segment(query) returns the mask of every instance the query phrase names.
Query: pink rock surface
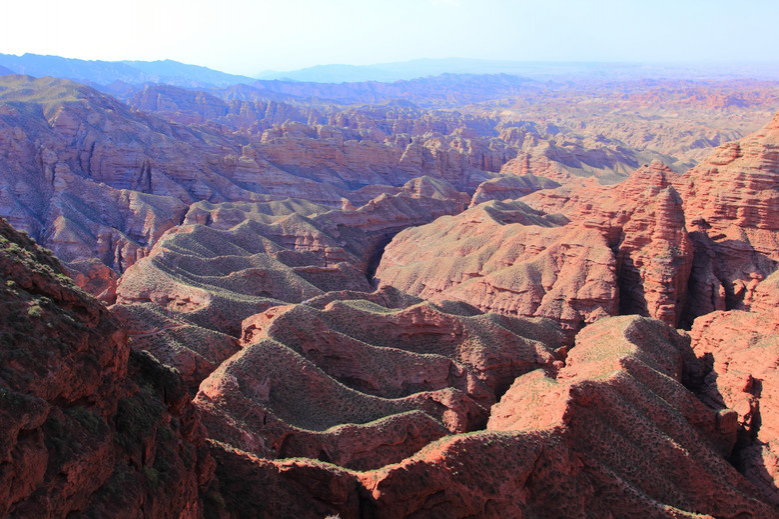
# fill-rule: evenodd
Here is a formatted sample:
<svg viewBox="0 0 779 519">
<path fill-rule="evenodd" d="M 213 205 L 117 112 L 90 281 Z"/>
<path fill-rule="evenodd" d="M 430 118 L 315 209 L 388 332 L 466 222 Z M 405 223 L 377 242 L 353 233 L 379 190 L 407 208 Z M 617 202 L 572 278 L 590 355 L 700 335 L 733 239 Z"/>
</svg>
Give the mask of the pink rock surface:
<svg viewBox="0 0 779 519">
<path fill-rule="evenodd" d="M 600 233 L 581 224 L 569 223 L 564 217 L 543 214 L 518 201 L 484 203 L 454 217 L 441 218 L 430 224 L 402 231 L 387 247 L 376 274 L 380 286 L 390 286 L 431 301 L 455 300 L 467 302 L 483 310 L 521 316 L 544 316 L 560 321 L 567 329 L 574 330 L 601 317 L 616 314 L 618 308 L 615 257 Z"/>
<path fill-rule="evenodd" d="M 559 211 L 573 221 L 582 223 L 587 227 L 599 230 L 611 248 L 615 250 L 620 302 L 620 313 L 651 316 L 675 326 L 679 325 L 683 314 L 687 311 L 688 282 L 693 265 L 693 243 L 687 233 L 683 203 L 674 186 L 680 184 L 679 176 L 660 162 L 655 161 L 638 169 L 624 182 L 612 187 L 596 186 L 581 188 L 566 188 L 536 193 L 523 200 L 534 208 L 549 212 Z"/>
<path fill-rule="evenodd" d="M 542 177 L 538 177 L 531 174 L 519 176 L 513 175 L 496 177 L 488 180 L 479 185 L 473 195 L 470 206 L 472 206 L 492 200 L 507 200 L 520 198 L 541 189 L 553 189 L 561 186 L 558 183 Z"/>
<path fill-rule="evenodd" d="M 710 292 L 716 301 L 698 313 L 723 309 L 743 309 L 756 282 L 770 275 L 775 269 L 779 247 L 779 221 L 776 217 L 779 200 L 777 193 L 779 170 L 776 148 L 779 141 L 779 117 L 775 116 L 768 125 L 740 140 L 722 145 L 711 156 L 685 174 L 679 191 L 684 200 L 687 225 L 701 254 L 696 266 L 696 277 L 700 279 L 703 293 L 699 298 L 704 301 Z"/>
<path fill-rule="evenodd" d="M 564 337 L 550 321 L 518 319 L 495 315 L 462 316 L 447 313 L 426 302 L 395 311 L 361 299 L 329 302 L 321 311 L 306 305 L 277 306 L 243 321 L 243 350 L 232 357 L 202 383 L 195 402 L 202 409 L 211 437 L 246 451 L 273 457 L 310 457 L 357 469 L 375 468 L 401 459 L 450 432 L 466 432 L 484 425 L 488 409 L 519 374 L 538 368 L 550 369 Z"/>
<path fill-rule="evenodd" d="M 705 407 L 680 382 L 692 353 L 682 337 L 661 322 L 635 317 L 604 319 L 581 332 L 565 366 L 554 379 L 538 371 L 521 376 L 493 409 L 487 432 L 444 438 L 406 461 L 358 476 L 377 504 L 377 517 L 406 517 L 424 513 L 432 517 L 607 517 L 612 516 L 693 517 L 695 513 L 716 517 L 773 517 L 775 510 L 759 501 L 757 491 L 724 460 L 733 439 L 719 433 L 718 413 Z"/>
<path fill-rule="evenodd" d="M 71 277 L 76 284 L 86 292 L 107 304 L 113 304 L 116 300 L 116 288 L 119 277 L 117 273 L 108 267 L 98 259 L 94 258 L 91 260 L 81 260 L 68 263 L 66 267 Z"/>
<path fill-rule="evenodd" d="M 696 319 L 691 332 L 693 347 L 697 356 L 702 359 L 710 370 L 706 376 L 702 390 L 702 396 L 711 406 L 736 413 L 739 429 L 739 442 L 734 458 L 738 469 L 759 488 L 770 502 L 779 505 L 779 420 L 779 369 L 779 322 L 771 313 L 734 311 L 714 312 Z"/>
</svg>

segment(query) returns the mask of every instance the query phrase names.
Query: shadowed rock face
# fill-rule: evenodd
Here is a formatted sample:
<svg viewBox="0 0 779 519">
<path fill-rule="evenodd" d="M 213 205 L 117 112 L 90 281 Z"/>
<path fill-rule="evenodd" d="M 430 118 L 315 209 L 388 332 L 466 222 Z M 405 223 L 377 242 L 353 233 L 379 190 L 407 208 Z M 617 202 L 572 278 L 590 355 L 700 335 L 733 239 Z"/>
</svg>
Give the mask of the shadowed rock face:
<svg viewBox="0 0 779 519">
<path fill-rule="evenodd" d="M 716 310 L 745 308 L 757 283 L 769 275 L 776 269 L 779 247 L 779 190 L 779 117 L 775 116 L 771 122 L 760 130 L 738 141 L 722 145 L 707 159 L 684 175 L 680 190 L 684 202 L 687 225 L 699 253 L 694 269 L 697 282 L 691 296 L 700 301 L 698 316 Z"/>
<path fill-rule="evenodd" d="M 224 361 L 239 350 L 237 338 L 176 318 L 174 314 L 151 303 L 145 304 L 119 304 L 111 306 L 111 312 L 121 323 L 131 340 L 131 347 L 137 351 L 148 351 L 163 364 L 177 369 L 191 395 L 197 394 L 200 383 Z"/>
<path fill-rule="evenodd" d="M 75 283 L 86 292 L 94 296 L 99 300 L 108 304 L 113 304 L 116 300 L 116 288 L 119 277 L 116 272 L 94 257 L 92 260 L 80 260 L 71 262 L 66 265 L 66 269 L 69 274 Z"/>
<path fill-rule="evenodd" d="M 658 161 L 637 169 L 625 182 L 613 187 L 592 186 L 584 188 L 543 191 L 530 195 L 523 200 L 536 209 L 550 212 L 559 211 L 574 222 L 583 223 L 586 227 L 596 229 L 605 237 L 610 248 L 616 252 L 616 264 L 621 314 L 636 314 L 654 317 L 674 326 L 678 326 L 687 307 L 688 282 L 693 262 L 693 244 L 687 233 L 681 199 L 674 186 L 680 182 L 679 176 Z"/>
<path fill-rule="evenodd" d="M 740 311 L 714 312 L 696 319 L 691 332 L 693 350 L 706 366 L 707 372 L 701 392 L 703 400 L 715 409 L 728 409 L 737 414 L 739 438 L 733 458 L 735 466 L 756 485 L 770 502 L 779 505 L 779 430 L 777 402 L 779 398 L 779 373 L 776 368 L 779 361 L 779 324 L 774 306 L 767 311 L 759 309 L 748 312 Z M 773 274 L 763 283 L 775 285 L 777 274 Z M 768 290 L 758 285 L 758 295 L 763 296 Z"/>
<path fill-rule="evenodd" d="M 215 463 L 204 446 L 203 429 L 178 375 L 150 356 L 129 351 L 126 333 L 103 305 L 77 288 L 65 275 L 58 261 L 0 219 L 0 366 L 0 514 L 4 517 L 63 517 L 74 514 L 96 517 L 136 518 L 142 515 L 165 518 L 202 516 L 203 504 L 199 493 L 211 483 Z"/>
</svg>

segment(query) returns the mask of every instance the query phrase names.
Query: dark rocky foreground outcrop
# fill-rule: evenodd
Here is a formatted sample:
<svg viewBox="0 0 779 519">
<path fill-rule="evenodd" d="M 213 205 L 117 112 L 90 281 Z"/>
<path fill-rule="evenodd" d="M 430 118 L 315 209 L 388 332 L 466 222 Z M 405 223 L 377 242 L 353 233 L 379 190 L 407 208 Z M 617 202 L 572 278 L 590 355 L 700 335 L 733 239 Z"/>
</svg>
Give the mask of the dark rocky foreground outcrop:
<svg viewBox="0 0 779 519">
<path fill-rule="evenodd" d="M 64 273 L 57 259 L 0 219 L 0 338 L 0 516 L 17 518 L 44 517 L 202 517 L 206 509 L 203 500 L 213 479 L 215 463 L 205 443 L 205 432 L 178 373 L 147 354 L 130 350 L 126 332 L 103 304 L 80 290 Z"/>
</svg>

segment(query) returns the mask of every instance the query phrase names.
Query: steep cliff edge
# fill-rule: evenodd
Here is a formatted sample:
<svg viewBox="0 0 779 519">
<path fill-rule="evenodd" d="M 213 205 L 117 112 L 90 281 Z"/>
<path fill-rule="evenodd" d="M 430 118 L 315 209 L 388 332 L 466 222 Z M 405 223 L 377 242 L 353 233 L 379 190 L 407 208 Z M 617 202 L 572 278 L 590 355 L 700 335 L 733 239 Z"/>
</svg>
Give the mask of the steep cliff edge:
<svg viewBox="0 0 779 519">
<path fill-rule="evenodd" d="M 0 514 L 4 517 L 63 517 L 76 512 L 86 517 L 157 518 L 202 517 L 204 506 L 201 494 L 213 480 L 214 462 L 205 447 L 203 429 L 178 375 L 146 354 L 131 352 L 126 335 L 106 307 L 76 287 L 50 252 L 41 249 L 0 218 L 0 299 L 2 307 L 0 326 L 0 439 Z"/>
<path fill-rule="evenodd" d="M 779 261 L 779 135 L 779 113 L 768 125 L 740 140 L 722 145 L 707 159 L 683 175 L 679 190 L 684 202 L 685 216 L 696 250 L 691 298 L 697 302 L 699 316 L 715 310 L 748 308 L 752 293 L 758 282 L 774 272 Z"/>
</svg>

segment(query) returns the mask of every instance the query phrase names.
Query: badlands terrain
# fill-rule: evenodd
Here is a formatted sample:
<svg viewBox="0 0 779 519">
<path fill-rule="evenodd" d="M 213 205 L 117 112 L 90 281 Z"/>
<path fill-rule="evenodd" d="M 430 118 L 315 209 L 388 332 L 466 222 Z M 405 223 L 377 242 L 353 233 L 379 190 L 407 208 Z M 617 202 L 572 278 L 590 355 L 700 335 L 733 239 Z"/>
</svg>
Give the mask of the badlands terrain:
<svg viewBox="0 0 779 519">
<path fill-rule="evenodd" d="M 385 83 L 312 83 L 272 80 L 241 82 L 199 71 L 198 80 L 160 80 L 148 66 L 129 61 L 78 80 L 17 75 L 8 62 L 0 82 L 0 517 L 233 518 L 569 518 L 773 518 L 779 510 L 779 83 L 745 79 L 541 79 L 506 75 L 450 74 Z"/>
</svg>

